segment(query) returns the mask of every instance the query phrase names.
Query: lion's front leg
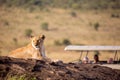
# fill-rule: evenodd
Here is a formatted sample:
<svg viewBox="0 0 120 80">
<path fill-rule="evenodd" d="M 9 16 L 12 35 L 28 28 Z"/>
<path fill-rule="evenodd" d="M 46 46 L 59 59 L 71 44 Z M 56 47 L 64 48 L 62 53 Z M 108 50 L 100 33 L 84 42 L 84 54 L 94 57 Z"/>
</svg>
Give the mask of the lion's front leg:
<svg viewBox="0 0 120 80">
<path fill-rule="evenodd" d="M 37 59 L 42 59 L 42 56 L 38 53 L 34 53 L 32 57 L 32 58 Z"/>
</svg>

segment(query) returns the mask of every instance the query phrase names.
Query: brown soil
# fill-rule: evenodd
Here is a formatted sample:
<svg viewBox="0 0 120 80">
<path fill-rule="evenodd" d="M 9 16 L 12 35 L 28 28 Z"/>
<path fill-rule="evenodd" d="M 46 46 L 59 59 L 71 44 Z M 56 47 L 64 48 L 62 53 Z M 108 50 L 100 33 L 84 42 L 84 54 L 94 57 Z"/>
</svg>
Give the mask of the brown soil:
<svg viewBox="0 0 120 80">
<path fill-rule="evenodd" d="M 29 60 L 20 59 L 5 57 L 0 57 L 0 80 L 8 80 L 8 78 L 13 76 L 18 76 L 25 75 L 25 76 L 27 80 L 31 80 L 32 77 L 37 78 L 34 80 L 120 80 L 120 70 L 116 70 L 111 68 L 99 66 L 94 64 L 85 64 L 69 63 L 63 63 L 62 61 L 54 62 L 50 62 L 46 60 L 42 60 L 28 59 Z"/>
</svg>

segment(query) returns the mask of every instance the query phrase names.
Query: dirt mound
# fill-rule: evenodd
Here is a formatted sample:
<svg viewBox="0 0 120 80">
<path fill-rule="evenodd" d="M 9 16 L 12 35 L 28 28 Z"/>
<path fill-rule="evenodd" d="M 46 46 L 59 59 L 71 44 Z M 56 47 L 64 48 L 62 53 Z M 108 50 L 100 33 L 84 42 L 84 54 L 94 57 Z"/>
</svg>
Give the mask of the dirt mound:
<svg viewBox="0 0 120 80">
<path fill-rule="evenodd" d="M 8 80 L 8 78 L 13 78 L 11 77 L 17 76 L 19 77 L 24 75 L 26 79 L 27 80 L 119 80 L 120 78 L 120 70 L 117 70 L 106 67 L 102 67 L 97 65 L 91 64 L 83 64 L 67 63 L 63 63 L 62 61 L 56 62 L 50 62 L 45 60 L 41 60 L 29 59 L 28 60 L 20 59 L 5 57 L 0 57 L 0 80 Z"/>
</svg>

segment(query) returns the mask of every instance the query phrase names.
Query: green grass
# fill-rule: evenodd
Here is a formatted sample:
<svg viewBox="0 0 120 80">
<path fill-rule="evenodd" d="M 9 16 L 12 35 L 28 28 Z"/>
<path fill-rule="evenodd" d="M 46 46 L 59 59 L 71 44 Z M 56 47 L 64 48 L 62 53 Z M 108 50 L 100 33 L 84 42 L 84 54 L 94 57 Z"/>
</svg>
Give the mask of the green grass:
<svg viewBox="0 0 120 80">
<path fill-rule="evenodd" d="M 28 78 L 24 75 L 20 75 L 22 76 L 14 76 L 8 77 L 8 79 L 6 80 L 38 80 L 34 77 L 32 78 Z"/>
<path fill-rule="evenodd" d="M 25 76 L 24 75 L 20 76 L 19 77 L 17 76 L 13 76 L 8 78 L 7 80 L 26 80 Z"/>
</svg>

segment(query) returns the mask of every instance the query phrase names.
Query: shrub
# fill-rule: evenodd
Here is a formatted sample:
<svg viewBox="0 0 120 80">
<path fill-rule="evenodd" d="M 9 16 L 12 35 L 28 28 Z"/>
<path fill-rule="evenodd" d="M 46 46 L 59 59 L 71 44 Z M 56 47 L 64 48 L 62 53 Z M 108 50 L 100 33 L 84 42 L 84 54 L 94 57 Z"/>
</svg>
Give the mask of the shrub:
<svg viewBox="0 0 120 80">
<path fill-rule="evenodd" d="M 61 43 L 59 40 L 56 40 L 55 39 L 54 44 L 58 46 L 62 44 Z"/>
<path fill-rule="evenodd" d="M 36 9 L 32 6 L 28 8 L 30 13 L 34 12 L 35 10 Z"/>
<path fill-rule="evenodd" d="M 70 40 L 66 39 L 65 38 L 62 42 L 63 45 L 70 45 L 71 44 Z"/>
<path fill-rule="evenodd" d="M 77 16 L 76 12 L 73 11 L 70 13 L 72 17 L 76 17 Z"/>
<path fill-rule="evenodd" d="M 30 37 L 33 31 L 31 30 L 33 29 L 26 29 L 25 31 L 25 35 L 28 37 Z"/>
<path fill-rule="evenodd" d="M 119 15 L 117 14 L 111 14 L 111 17 L 114 18 L 119 18 Z"/>
<path fill-rule="evenodd" d="M 6 22 L 5 20 L 4 25 L 9 26 L 9 22 L 7 20 Z"/>
<path fill-rule="evenodd" d="M 49 24 L 46 22 L 42 23 L 41 26 L 42 30 L 46 30 L 47 32 Z"/>
<path fill-rule="evenodd" d="M 100 26 L 100 25 L 97 21 L 94 25 L 95 30 L 97 31 Z"/>
<path fill-rule="evenodd" d="M 72 6 L 73 9 L 79 9 L 80 7 L 80 5 L 76 3 L 73 3 Z"/>
<path fill-rule="evenodd" d="M 18 42 L 17 38 L 13 38 L 13 40 L 15 44 L 15 46 Z"/>
<path fill-rule="evenodd" d="M 112 16 L 113 18 L 117 16 L 115 14 L 111 14 L 111 18 Z"/>
</svg>

